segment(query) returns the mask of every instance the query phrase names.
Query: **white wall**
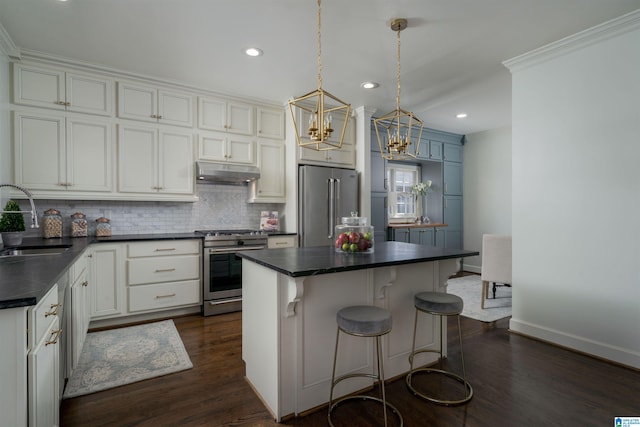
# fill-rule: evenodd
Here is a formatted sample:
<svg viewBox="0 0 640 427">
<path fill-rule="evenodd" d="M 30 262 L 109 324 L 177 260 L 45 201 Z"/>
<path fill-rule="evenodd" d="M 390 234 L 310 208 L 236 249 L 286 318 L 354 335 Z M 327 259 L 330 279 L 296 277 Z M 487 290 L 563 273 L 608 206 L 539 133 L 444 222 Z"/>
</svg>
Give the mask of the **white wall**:
<svg viewBox="0 0 640 427">
<path fill-rule="evenodd" d="M 511 127 L 506 127 L 467 135 L 463 151 L 464 160 L 463 167 L 463 192 L 464 196 L 463 215 L 464 249 L 482 251 L 482 234 L 498 234 L 511 235 L 512 229 L 512 174 Z M 479 257 L 468 257 L 463 260 L 463 270 L 480 273 L 482 252 Z"/>
<path fill-rule="evenodd" d="M 513 74 L 513 279 L 514 285 L 512 330 L 635 367 L 640 368 L 640 196 L 640 10 L 506 63 Z"/>
<path fill-rule="evenodd" d="M 10 96 L 9 59 L 8 55 L 5 51 L 6 41 L 0 44 L 0 183 L 7 183 L 12 182 L 11 176 L 12 170 L 12 156 L 10 140 L 10 121 L 9 104 Z M 4 198 L 0 198 L 0 210 L 2 210 L 6 201 Z M 3 191 L 2 194 L 8 194 L 8 191 Z M 0 33 L 4 31 L 0 25 Z"/>
</svg>

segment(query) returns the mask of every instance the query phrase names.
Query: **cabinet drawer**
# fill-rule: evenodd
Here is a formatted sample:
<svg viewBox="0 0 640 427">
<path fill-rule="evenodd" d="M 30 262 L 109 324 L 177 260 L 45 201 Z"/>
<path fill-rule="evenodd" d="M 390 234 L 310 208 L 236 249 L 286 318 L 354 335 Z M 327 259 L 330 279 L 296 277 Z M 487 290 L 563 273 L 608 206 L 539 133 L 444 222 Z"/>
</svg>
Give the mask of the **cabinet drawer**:
<svg viewBox="0 0 640 427">
<path fill-rule="evenodd" d="M 128 288 L 129 302 L 129 312 L 148 310 L 153 310 L 193 304 L 200 304 L 200 280 L 191 280 L 182 282 L 137 286 Z"/>
<path fill-rule="evenodd" d="M 200 278 L 200 255 L 178 255 L 180 256 L 143 258 L 130 259 L 127 261 L 128 285 L 135 285 L 188 280 Z"/>
<path fill-rule="evenodd" d="M 61 307 L 58 304 L 58 288 L 56 284 L 32 311 L 30 318 L 31 324 L 29 328 L 29 339 L 30 347 L 34 348 L 36 344 L 40 341 L 45 334 L 49 333 L 52 323 L 57 319 L 58 313 Z"/>
<path fill-rule="evenodd" d="M 296 236 L 274 236 L 268 238 L 268 248 L 290 248 L 296 246 Z"/>
<path fill-rule="evenodd" d="M 194 240 L 163 240 L 148 242 L 131 243 L 127 245 L 128 249 L 128 257 L 132 258 L 137 257 L 150 257 L 172 255 L 195 254 L 199 254 L 201 244 L 200 240 Z"/>
</svg>

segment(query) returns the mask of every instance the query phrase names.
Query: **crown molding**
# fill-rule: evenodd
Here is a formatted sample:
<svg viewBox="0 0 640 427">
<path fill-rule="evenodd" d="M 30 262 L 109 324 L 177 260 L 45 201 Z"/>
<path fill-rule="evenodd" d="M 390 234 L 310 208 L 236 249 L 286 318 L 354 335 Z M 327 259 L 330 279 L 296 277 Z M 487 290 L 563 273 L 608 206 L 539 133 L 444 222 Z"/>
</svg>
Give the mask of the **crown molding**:
<svg viewBox="0 0 640 427">
<path fill-rule="evenodd" d="M 12 59 L 20 59 L 20 50 L 14 43 L 10 36 L 0 22 L 0 52 L 4 53 Z"/>
<path fill-rule="evenodd" d="M 503 64 L 512 73 L 567 54 L 571 52 L 602 41 L 634 30 L 640 28 L 640 8 L 629 13 L 577 33 L 528 52 L 503 62 Z"/>
<path fill-rule="evenodd" d="M 147 84 L 151 83 L 170 87 L 174 89 L 179 89 L 203 95 L 220 96 L 244 102 L 261 104 L 267 106 L 280 107 L 284 104 L 279 104 L 271 100 L 256 98 L 243 97 L 236 95 L 207 89 L 188 84 L 182 82 L 139 73 L 131 72 L 104 65 L 79 60 L 39 51 L 27 49 L 20 49 L 21 56 L 21 60 L 52 67 L 65 67 L 88 72 L 94 72 L 109 76 L 118 79 L 123 79 Z"/>
</svg>

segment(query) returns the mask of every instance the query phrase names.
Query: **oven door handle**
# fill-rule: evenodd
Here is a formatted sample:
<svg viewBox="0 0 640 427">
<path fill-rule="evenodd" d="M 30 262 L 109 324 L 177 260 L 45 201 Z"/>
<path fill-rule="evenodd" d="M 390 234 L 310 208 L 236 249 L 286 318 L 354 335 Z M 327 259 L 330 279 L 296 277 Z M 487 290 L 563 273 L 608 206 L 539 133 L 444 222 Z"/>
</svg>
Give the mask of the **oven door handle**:
<svg viewBox="0 0 640 427">
<path fill-rule="evenodd" d="M 216 300 L 208 301 L 208 303 L 211 307 L 212 306 L 220 305 L 230 303 L 242 302 L 242 298 L 234 298 L 230 299 Z"/>
<path fill-rule="evenodd" d="M 250 250 L 257 250 L 266 249 L 266 246 L 254 246 L 246 247 L 242 246 L 244 247 L 234 248 L 207 248 L 209 254 L 216 253 L 233 253 Z"/>
</svg>

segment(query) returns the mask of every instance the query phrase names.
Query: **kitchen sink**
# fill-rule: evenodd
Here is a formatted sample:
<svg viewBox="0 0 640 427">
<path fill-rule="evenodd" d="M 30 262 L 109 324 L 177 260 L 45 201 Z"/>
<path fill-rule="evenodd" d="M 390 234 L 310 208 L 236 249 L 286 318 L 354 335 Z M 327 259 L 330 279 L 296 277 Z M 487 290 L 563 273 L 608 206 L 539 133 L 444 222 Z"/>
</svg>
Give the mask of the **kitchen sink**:
<svg viewBox="0 0 640 427">
<path fill-rule="evenodd" d="M 0 257 L 5 258 L 5 257 L 26 256 L 58 255 L 64 253 L 70 249 L 71 245 L 61 245 L 53 247 L 50 246 L 46 247 L 24 248 L 8 248 L 0 251 Z"/>
</svg>

